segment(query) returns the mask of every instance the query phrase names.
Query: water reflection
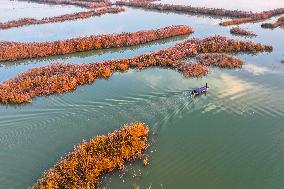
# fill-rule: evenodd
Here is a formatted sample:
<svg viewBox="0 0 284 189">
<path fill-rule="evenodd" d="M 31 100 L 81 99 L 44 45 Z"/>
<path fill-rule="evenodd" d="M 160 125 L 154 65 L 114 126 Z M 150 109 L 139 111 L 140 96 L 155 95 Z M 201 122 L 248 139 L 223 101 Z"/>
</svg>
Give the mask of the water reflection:
<svg viewBox="0 0 284 189">
<path fill-rule="evenodd" d="M 201 25 L 205 25 L 213 27 L 213 25 L 218 25 L 217 20 L 213 20 L 208 17 L 195 16 L 179 14 L 169 13 L 170 14 L 150 11 L 146 11 L 138 9 L 127 8 L 126 12 L 123 12 L 115 15 L 111 14 L 103 15 L 99 17 L 93 17 L 86 19 L 82 20 L 78 20 L 68 21 L 61 23 L 57 23 L 38 25 L 34 25 L 18 28 L 14 28 L 7 30 L 0 30 L 0 40 L 14 41 L 27 42 L 34 42 L 51 41 L 76 37 L 83 36 L 99 34 L 107 34 L 127 32 L 132 32 L 140 30 L 145 30 L 164 27 L 171 25 L 175 25 L 180 24 L 187 25 L 191 26 L 191 24 L 196 22 L 197 18 L 200 22 L 197 24 Z M 154 17 L 156 18 L 155 20 L 151 19 Z M 203 32 L 211 33 L 207 31 Z M 197 30 L 194 28 L 195 32 Z"/>
<path fill-rule="evenodd" d="M 130 57 L 136 56 L 153 51 L 156 51 L 162 49 L 167 48 L 174 45 L 182 40 L 186 39 L 189 35 L 183 35 L 185 36 L 174 37 L 166 39 L 156 41 L 140 45 L 128 47 L 105 49 L 89 51 L 57 56 L 53 56 L 45 58 L 32 59 L 22 60 L 11 62 L 2 62 L 0 65 L 0 83 L 14 76 L 27 70 L 35 67 L 39 67 L 47 65 L 51 63 L 60 62 L 69 62 L 74 63 L 81 64 L 99 61 L 103 61 L 113 59 L 125 58 Z"/>
<path fill-rule="evenodd" d="M 243 67 L 243 69 L 249 72 L 254 75 L 262 75 L 266 73 L 273 73 L 273 71 L 266 67 L 259 66 L 252 63 L 248 63 L 250 64 L 245 64 Z"/>
<path fill-rule="evenodd" d="M 214 88 L 213 91 L 219 99 L 217 101 L 211 102 L 209 106 L 205 110 L 205 112 L 212 112 L 222 110 L 229 112 L 234 115 L 237 114 L 245 116 L 253 115 L 268 116 L 274 116 L 272 117 L 282 116 L 284 112 L 278 105 L 283 104 L 280 106 L 284 105 L 284 99 L 280 97 L 284 94 L 284 90 L 280 89 L 277 90 L 277 94 L 274 94 L 274 96 L 277 100 L 269 98 L 270 94 L 274 93 L 275 88 L 268 88 L 264 85 L 260 83 L 255 82 L 248 82 L 247 80 L 243 80 L 241 77 L 229 75 L 225 73 L 220 73 L 216 79 L 213 83 Z"/>
<path fill-rule="evenodd" d="M 46 17 L 57 16 L 59 15 L 77 12 L 87 10 L 82 8 L 73 6 L 50 5 L 44 4 L 32 3 L 34 2 L 21 1 L 1 0 L 0 5 L 0 11 L 1 13 L 0 22 L 5 22 L 22 18 L 35 18 L 40 19 Z"/>
<path fill-rule="evenodd" d="M 245 27 L 259 34 L 255 41 L 273 45 L 275 49 L 271 54 L 239 55 L 247 63 L 242 70 L 226 70 L 212 69 L 208 76 L 200 79 L 184 79 L 180 73 L 165 69 L 150 69 L 140 72 L 131 70 L 125 74 L 117 73 L 108 80 L 98 80 L 94 84 L 80 87 L 72 93 L 38 98 L 31 104 L 19 107 L 7 106 L 0 106 L 0 188 L 27 188 L 38 178 L 43 171 L 53 166 L 60 157 L 72 150 L 74 145 L 85 139 L 111 131 L 126 122 L 143 121 L 151 126 L 152 138 L 156 141 L 150 149 L 151 153 L 150 166 L 141 169 L 141 164 L 132 164 L 131 169 L 141 176 L 133 178 L 133 175 L 122 177 L 116 173 L 107 176 L 106 180 L 111 180 L 110 188 L 132 188 L 133 183 L 154 188 L 208 188 L 213 189 L 228 188 L 232 189 L 249 188 L 265 189 L 269 188 L 280 189 L 284 188 L 283 175 L 284 139 L 283 135 L 284 101 L 283 77 L 284 66 L 278 62 L 283 58 L 284 31 L 280 28 L 272 31 L 261 29 L 259 24 L 246 24 Z M 193 27 L 195 32 L 191 37 L 203 37 L 215 34 L 229 35 L 229 28 L 219 27 L 217 19 L 170 13 L 161 13 L 136 9 L 129 9 L 126 13 L 77 22 L 69 22 L 60 26 L 51 24 L 40 27 L 27 27 L 20 29 L 0 31 L 0 40 L 39 41 L 51 40 L 97 33 L 108 33 L 157 28 L 173 24 L 185 24 Z M 67 61 L 80 63 L 133 56 L 170 46 L 185 38 L 176 38 L 135 47 L 100 51 L 94 51 L 54 57 L 13 62 L 0 68 L 0 82 L 32 67 L 42 66 L 58 61 Z M 204 85 L 205 81 L 209 83 L 210 89 L 207 95 L 191 99 L 188 93 L 191 89 Z M 238 6 L 247 6 L 247 9 L 260 9 L 264 1 L 254 4 L 248 1 L 244 4 L 239 3 Z M 208 1 L 187 1 L 193 4 L 207 6 Z M 218 0 L 210 5 L 219 7 L 224 1 Z M 224 4 L 227 8 L 241 1 L 233 1 Z M 268 7 L 275 5 L 270 0 Z"/>
<path fill-rule="evenodd" d="M 71 62 L 71 60 L 75 59 L 76 58 L 81 60 L 77 63 L 81 63 L 86 62 L 82 60 L 89 58 L 97 56 L 101 56 L 105 54 L 109 54 L 118 53 L 116 54 L 124 53 L 127 51 L 138 51 L 143 49 L 147 49 L 149 50 L 154 49 L 158 49 L 155 47 L 160 46 L 165 46 L 163 45 L 169 46 L 174 43 L 176 43 L 186 39 L 190 35 L 183 35 L 185 36 L 170 37 L 172 38 L 163 39 L 150 42 L 144 44 L 127 47 L 121 47 L 115 48 L 103 49 L 88 51 L 74 53 L 63 55 L 58 55 L 41 58 L 25 59 L 27 60 L 11 61 L 1 62 L 0 65 L 1 66 L 17 65 L 24 64 L 41 62 L 45 61 L 56 62 L 59 60 Z"/>
</svg>

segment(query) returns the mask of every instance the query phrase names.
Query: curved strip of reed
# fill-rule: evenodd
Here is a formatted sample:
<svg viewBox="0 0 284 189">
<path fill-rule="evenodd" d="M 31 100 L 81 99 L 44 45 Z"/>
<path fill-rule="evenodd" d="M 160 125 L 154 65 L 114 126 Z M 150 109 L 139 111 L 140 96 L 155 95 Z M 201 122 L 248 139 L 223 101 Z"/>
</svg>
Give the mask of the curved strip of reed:
<svg viewBox="0 0 284 189">
<path fill-rule="evenodd" d="M 247 17 L 252 15 L 255 13 L 237 10 L 228 10 L 220 8 L 215 8 L 197 7 L 182 5 L 162 4 L 146 2 L 134 1 L 116 1 L 116 5 L 121 5 L 126 6 L 137 7 L 161 11 L 167 11 L 182 12 L 187 13 L 200 14 L 216 16 L 235 17 Z"/>
<path fill-rule="evenodd" d="M 189 13 L 197 14 L 210 15 L 215 16 L 230 17 L 234 18 L 234 19 L 227 21 L 221 22 L 220 25 L 225 26 L 243 24 L 241 23 L 255 22 L 268 19 L 274 16 L 284 14 L 284 8 L 279 8 L 267 11 L 263 11 L 259 13 L 255 13 L 251 11 L 247 12 L 248 11 L 232 10 L 228 10 L 220 8 L 193 7 L 188 5 L 178 5 L 166 4 L 162 4 L 147 2 L 141 1 L 143 2 L 135 1 L 118 1 L 117 0 L 116 5 L 121 5 L 125 6 L 138 7 L 142 8 L 147 9 L 162 11 L 171 11 Z"/>
<path fill-rule="evenodd" d="M 250 16 L 246 17 L 233 19 L 228 21 L 221 22 L 220 25 L 224 26 L 237 25 L 252 22 L 257 22 L 269 19 L 272 17 L 277 16 L 283 14 L 284 14 L 284 8 L 280 8 L 271 10 L 268 11 L 264 11 L 259 13 L 255 13 Z"/>
<path fill-rule="evenodd" d="M 175 25 L 167 27 L 153 30 L 149 30 L 133 32 L 119 34 L 97 35 L 69 39 L 49 42 L 38 42 L 28 43 L 12 42 L 4 41 L 0 42 L 0 61 L 10 61 L 29 58 L 47 57 L 47 56 L 68 54 L 76 52 L 89 51 L 89 50 L 102 49 L 117 47 L 124 47 L 137 45 L 142 44 L 153 41 L 172 37 L 190 34 L 193 32 L 192 28 L 182 25 Z"/>
<path fill-rule="evenodd" d="M 272 51 L 272 47 L 249 41 L 243 41 L 235 40 L 220 36 L 215 36 L 203 39 L 190 39 L 182 43 L 177 44 L 173 47 L 127 59 L 109 60 L 110 61 L 97 62 L 81 65 L 74 64 L 58 63 L 43 67 L 31 69 L 15 77 L 0 84 L 0 102 L 6 104 L 18 104 L 30 102 L 34 97 L 55 94 L 59 94 L 75 90 L 77 86 L 92 83 L 97 79 L 102 78 L 108 79 L 115 71 L 126 71 L 130 68 L 143 69 L 151 67 L 160 67 L 173 69 L 181 72 L 188 77 L 194 77 L 206 75 L 208 71 L 207 68 L 201 65 L 187 64 L 181 60 L 185 58 L 185 57 L 192 56 L 202 53 L 224 53 L 243 52 L 254 53 L 266 51 Z M 230 68 L 230 64 L 226 65 Z"/>
<path fill-rule="evenodd" d="M 103 9 L 87 11 L 74 13 L 57 16 L 53 17 L 49 17 L 41 19 L 25 18 L 20 19 L 18 20 L 14 20 L 2 23 L 0 23 L 0 29 L 9 29 L 15 27 L 20 27 L 28 25 L 36 25 L 50 23 L 59 22 L 63 22 L 68 20 L 72 20 L 83 19 L 95 16 L 100 16 L 108 13 L 112 13 L 114 14 L 125 11 L 125 9 L 123 8 L 101 8 Z"/>
<path fill-rule="evenodd" d="M 261 27 L 264 28 L 274 29 L 278 27 L 284 26 L 284 16 L 283 16 L 279 18 L 278 18 L 276 22 L 272 23 L 265 23 L 261 24 Z"/>
<path fill-rule="evenodd" d="M 128 125 L 124 125 L 121 129 L 108 134 L 95 137 L 88 142 L 84 141 L 79 145 L 74 147 L 74 151 L 68 154 L 65 158 L 60 161 L 52 168 L 46 171 L 42 176 L 35 184 L 32 188 L 37 189 L 64 188 L 96 188 L 99 177 L 105 173 L 112 172 L 114 169 L 123 168 L 124 162 L 142 158 L 142 154 L 148 145 L 147 140 L 149 129 L 144 123 L 137 122 Z"/>
</svg>

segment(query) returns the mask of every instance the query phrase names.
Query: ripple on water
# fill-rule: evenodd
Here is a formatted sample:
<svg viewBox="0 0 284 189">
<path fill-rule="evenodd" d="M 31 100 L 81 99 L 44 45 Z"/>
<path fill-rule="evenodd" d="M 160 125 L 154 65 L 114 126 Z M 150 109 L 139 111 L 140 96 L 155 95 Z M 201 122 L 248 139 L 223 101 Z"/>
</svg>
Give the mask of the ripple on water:
<svg viewBox="0 0 284 189">
<path fill-rule="evenodd" d="M 209 104 L 205 107 L 203 111 L 204 113 L 209 112 L 216 113 L 214 112 L 226 111 L 231 114 L 245 116 L 256 115 L 273 117 L 282 116 L 284 115 L 284 110 L 278 105 L 283 104 L 284 106 L 284 100 L 280 97 L 284 95 L 284 91 L 282 89 L 270 87 L 268 88 L 260 83 L 253 82 L 249 82 L 241 79 L 241 78 L 222 73 L 219 78 L 212 82 L 214 86 L 209 92 L 210 100 Z M 273 97 L 270 95 L 273 94 Z"/>
</svg>

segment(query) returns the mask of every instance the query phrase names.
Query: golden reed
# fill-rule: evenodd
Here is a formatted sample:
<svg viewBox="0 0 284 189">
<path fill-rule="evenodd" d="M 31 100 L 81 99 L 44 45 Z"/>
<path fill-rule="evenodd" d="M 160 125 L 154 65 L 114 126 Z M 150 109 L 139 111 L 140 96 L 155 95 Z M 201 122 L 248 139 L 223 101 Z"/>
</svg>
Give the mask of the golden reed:
<svg viewBox="0 0 284 189">
<path fill-rule="evenodd" d="M 86 189 L 96 188 L 99 177 L 104 174 L 112 171 L 118 168 L 123 168 L 125 162 L 137 159 L 142 158 L 142 154 L 148 145 L 147 140 L 149 129 L 144 123 L 137 122 L 127 125 L 125 125 L 120 129 L 106 135 L 98 136 L 92 139 L 88 142 L 84 141 L 73 149 L 75 150 L 68 154 L 65 158 L 60 161 L 52 168 L 46 171 L 38 181 L 34 184 L 33 189 L 69 188 Z"/>
<path fill-rule="evenodd" d="M 113 13 L 113 14 L 125 11 L 125 9 L 123 8 L 102 8 L 102 9 L 87 11 L 74 13 L 57 16 L 53 17 L 49 17 L 41 19 L 25 18 L 20 19 L 18 20 L 14 20 L 2 23 L 0 23 L 0 29 L 8 29 L 16 27 L 20 27 L 28 25 L 36 25 L 49 23 L 62 22 L 69 20 L 72 20 L 83 19 L 95 16 L 100 16 L 109 13 Z"/>
<path fill-rule="evenodd" d="M 182 25 L 176 25 L 167 27 L 153 30 L 149 30 L 133 32 L 118 34 L 98 35 L 94 35 L 85 37 L 81 37 L 64 40 L 55 41 L 49 42 L 34 42 L 30 43 L 12 42 L 4 41 L 0 42 L 0 61 L 12 61 L 21 59 L 32 58 L 45 57 L 53 55 L 60 55 L 72 53 L 92 50 L 99 49 L 103 49 L 117 47 L 124 47 L 137 45 L 142 44 L 153 41 L 172 37 L 190 34 L 193 32 L 192 28 Z"/>
<path fill-rule="evenodd" d="M 175 46 L 155 52 L 144 54 L 131 58 L 127 58 L 115 60 L 111 60 L 80 65 L 69 63 L 58 63 L 38 68 L 31 69 L 15 77 L 0 84 L 0 102 L 6 104 L 18 104 L 30 102 L 34 97 L 55 94 L 59 94 L 75 90 L 77 86 L 92 83 L 97 79 L 101 78 L 106 79 L 110 77 L 115 72 L 120 71 L 124 72 L 131 68 L 136 69 L 143 69 L 151 67 L 157 67 L 174 69 L 182 73 L 187 77 L 197 77 L 205 75 L 208 73 L 208 69 L 204 66 L 200 64 L 190 64 L 182 60 L 187 57 L 192 57 L 202 53 L 230 53 L 241 52 L 254 53 L 266 51 L 272 51 L 272 47 L 249 41 L 243 41 L 235 40 L 220 36 L 215 36 L 203 39 L 190 39 L 184 42 L 176 44 Z M 229 64 L 226 64 L 227 67 L 233 67 Z"/>
</svg>

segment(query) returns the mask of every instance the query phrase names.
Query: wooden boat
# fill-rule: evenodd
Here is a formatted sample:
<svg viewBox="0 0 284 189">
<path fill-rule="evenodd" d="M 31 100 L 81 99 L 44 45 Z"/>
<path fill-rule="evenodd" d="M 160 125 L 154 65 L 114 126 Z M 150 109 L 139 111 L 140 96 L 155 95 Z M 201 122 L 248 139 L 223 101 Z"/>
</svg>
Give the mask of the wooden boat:
<svg viewBox="0 0 284 189">
<path fill-rule="evenodd" d="M 192 96 L 197 96 L 207 92 L 209 88 L 207 82 L 206 85 L 202 87 L 195 89 L 191 92 Z"/>
</svg>

